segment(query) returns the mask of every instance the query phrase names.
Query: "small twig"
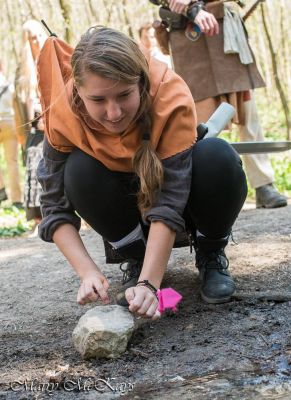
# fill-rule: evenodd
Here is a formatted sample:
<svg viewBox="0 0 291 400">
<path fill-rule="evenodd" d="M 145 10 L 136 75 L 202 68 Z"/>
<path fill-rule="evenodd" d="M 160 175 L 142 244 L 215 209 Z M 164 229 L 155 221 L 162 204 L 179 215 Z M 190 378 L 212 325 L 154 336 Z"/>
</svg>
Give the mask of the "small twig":
<svg viewBox="0 0 291 400">
<path fill-rule="evenodd" d="M 134 354 L 138 356 L 140 356 L 146 359 L 147 359 L 151 356 L 149 354 L 137 349 L 133 348 L 131 348 L 130 351 Z"/>
<path fill-rule="evenodd" d="M 282 354 L 282 352 L 280 351 L 278 351 L 266 357 L 263 357 L 263 360 L 266 361 L 270 360 L 272 358 Z"/>
<path fill-rule="evenodd" d="M 259 334 L 260 337 L 266 345 L 269 345 L 269 343 L 265 337 L 260 333 Z"/>
<path fill-rule="evenodd" d="M 253 299 L 270 301 L 279 302 L 286 302 L 291 301 L 291 293 L 289 292 L 236 292 L 233 296 L 234 299 L 239 300 L 244 300 Z"/>
</svg>

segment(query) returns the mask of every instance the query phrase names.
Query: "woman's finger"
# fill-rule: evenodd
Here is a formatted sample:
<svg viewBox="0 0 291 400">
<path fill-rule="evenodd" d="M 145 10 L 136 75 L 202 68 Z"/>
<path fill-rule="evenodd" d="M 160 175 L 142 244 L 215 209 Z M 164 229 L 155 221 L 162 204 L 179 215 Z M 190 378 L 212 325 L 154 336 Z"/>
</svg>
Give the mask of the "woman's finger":
<svg viewBox="0 0 291 400">
<path fill-rule="evenodd" d="M 131 303 L 135 296 L 134 289 L 134 287 L 132 287 L 128 288 L 125 292 L 125 297 L 129 305 Z"/>
<path fill-rule="evenodd" d="M 109 299 L 108 294 L 106 289 L 100 281 L 96 281 L 93 283 L 92 290 L 100 296 L 101 300 L 105 303 L 109 302 Z"/>
<path fill-rule="evenodd" d="M 134 312 L 136 312 L 141 306 L 145 298 L 145 291 L 140 289 L 142 288 L 140 287 L 133 287 L 134 297 L 130 303 L 129 307 L 129 311 Z"/>
<path fill-rule="evenodd" d="M 103 281 L 102 282 L 104 288 L 106 292 L 107 292 L 109 288 L 109 284 L 108 280 L 104 277 Z"/>
<path fill-rule="evenodd" d="M 77 302 L 82 305 L 86 304 L 85 303 L 85 297 L 84 288 L 81 286 L 79 289 L 77 297 Z"/>
<path fill-rule="evenodd" d="M 149 308 L 148 309 L 145 314 L 145 317 L 150 318 L 152 318 L 155 314 L 158 308 L 158 303 L 157 301 L 153 301 Z"/>
<path fill-rule="evenodd" d="M 88 294 L 87 297 L 87 298 L 89 302 L 95 302 L 99 300 L 100 298 L 98 294 L 98 292 L 97 294 L 94 290 Z"/>
<path fill-rule="evenodd" d="M 137 311 L 138 314 L 141 315 L 145 315 L 149 312 L 148 311 L 152 305 L 153 304 L 155 304 L 157 307 L 157 300 L 153 293 L 148 293 L 150 294 L 146 296 L 141 306 Z"/>
<path fill-rule="evenodd" d="M 160 318 L 161 316 L 161 314 L 159 310 L 157 308 L 154 315 L 153 314 L 152 320 L 156 320 Z"/>
<path fill-rule="evenodd" d="M 93 286 L 89 283 L 84 283 L 84 300 L 88 303 L 90 302 L 97 301 L 99 296 L 98 292 L 95 292 Z"/>
</svg>

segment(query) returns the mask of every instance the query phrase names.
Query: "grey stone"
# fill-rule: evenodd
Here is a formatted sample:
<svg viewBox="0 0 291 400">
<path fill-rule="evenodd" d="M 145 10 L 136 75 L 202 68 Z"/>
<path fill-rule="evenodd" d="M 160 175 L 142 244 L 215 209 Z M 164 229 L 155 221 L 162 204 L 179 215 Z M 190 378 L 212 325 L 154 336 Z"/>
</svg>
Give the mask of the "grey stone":
<svg viewBox="0 0 291 400">
<path fill-rule="evenodd" d="M 76 348 L 84 358 L 106 358 L 110 359 L 117 358 L 125 351 L 129 340 L 134 330 L 134 317 L 126 308 L 116 305 L 109 305 L 107 306 L 100 306 L 92 308 L 82 316 L 73 332 L 73 341 Z"/>
</svg>

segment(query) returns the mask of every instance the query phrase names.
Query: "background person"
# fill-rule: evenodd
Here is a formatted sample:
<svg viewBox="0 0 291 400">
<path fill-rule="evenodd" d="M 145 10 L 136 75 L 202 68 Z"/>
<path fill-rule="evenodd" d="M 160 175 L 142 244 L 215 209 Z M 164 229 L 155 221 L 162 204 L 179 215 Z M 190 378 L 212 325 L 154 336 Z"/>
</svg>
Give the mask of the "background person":
<svg viewBox="0 0 291 400">
<path fill-rule="evenodd" d="M 12 104 L 13 102 L 13 87 L 7 80 L 4 75 L 2 62 L 0 60 L 0 142 L 3 146 L 5 159 L 7 166 L 10 199 L 13 205 L 18 207 L 22 207 L 22 199 L 19 170 L 18 159 L 18 143 L 14 120 L 14 113 Z M 3 176 L 0 169 L 0 203 L 8 199 L 8 196 L 6 192 Z"/>
<path fill-rule="evenodd" d="M 147 23 L 143 25 L 142 25 L 139 30 L 139 35 L 140 43 L 147 49 L 151 52 L 151 56 L 156 58 L 161 61 L 166 63 L 170 69 L 172 66 L 170 56 L 163 54 L 160 48 L 159 47 L 157 40 L 155 36 L 155 30 L 152 25 L 151 23 Z"/>
<path fill-rule="evenodd" d="M 45 32 L 41 23 L 35 20 L 27 20 L 22 27 L 22 45 L 21 60 L 17 72 L 15 85 L 16 89 L 17 104 L 22 111 L 17 114 L 22 116 L 22 125 L 27 126 L 27 136 L 25 146 L 25 153 L 26 175 L 24 193 L 24 202 L 27 220 L 34 220 L 37 226 L 41 218 L 39 195 L 40 197 L 41 187 L 37 179 L 36 172 L 37 166 L 42 156 L 43 136 L 44 138 L 43 123 L 41 116 L 41 108 L 37 86 L 36 63 L 42 46 L 47 37 Z"/>
<path fill-rule="evenodd" d="M 169 7 L 172 12 L 172 18 L 176 20 L 176 24 L 171 26 L 169 13 L 164 24 L 170 24 L 168 36 L 174 70 L 182 77 L 189 86 L 195 102 L 197 113 L 198 123 L 207 121 L 210 116 L 222 101 L 227 101 L 235 107 L 237 112 L 234 122 L 238 124 L 240 141 L 263 141 L 264 139 L 256 107 L 253 89 L 261 87 L 265 85 L 256 65 L 255 59 L 248 43 L 246 33 L 233 2 L 227 3 L 221 0 L 213 1 L 169 0 Z M 287 205 L 287 199 L 274 188 L 274 173 L 267 154 L 250 154 L 244 156 L 244 164 L 251 187 L 255 188 L 257 207 L 273 208 Z M 200 28 L 202 35 L 195 35 L 190 41 L 193 24 L 184 16 L 187 11 L 187 6 L 194 4 L 196 15 L 194 21 Z M 177 14 L 181 14 L 180 22 L 177 22 Z M 165 32 L 161 37 L 166 37 Z M 227 30 L 228 36 L 224 35 Z"/>
</svg>

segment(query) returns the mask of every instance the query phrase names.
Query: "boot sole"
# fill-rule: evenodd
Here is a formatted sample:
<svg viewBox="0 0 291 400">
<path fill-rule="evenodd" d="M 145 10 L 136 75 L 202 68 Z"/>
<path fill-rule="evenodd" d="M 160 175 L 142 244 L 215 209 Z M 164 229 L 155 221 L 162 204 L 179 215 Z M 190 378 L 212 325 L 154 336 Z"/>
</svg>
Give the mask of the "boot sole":
<svg viewBox="0 0 291 400">
<path fill-rule="evenodd" d="M 258 209 L 263 208 L 270 209 L 274 208 L 278 208 L 287 206 L 287 201 L 282 201 L 280 202 L 279 202 L 275 204 L 268 205 L 264 205 L 259 203 L 256 204 L 256 208 Z"/>
<path fill-rule="evenodd" d="M 231 301 L 231 299 L 233 295 L 235 292 L 234 292 L 230 295 L 226 297 L 218 298 L 210 298 L 206 296 L 202 291 L 200 294 L 202 299 L 207 303 L 212 304 L 216 304 L 225 303 Z"/>
</svg>

